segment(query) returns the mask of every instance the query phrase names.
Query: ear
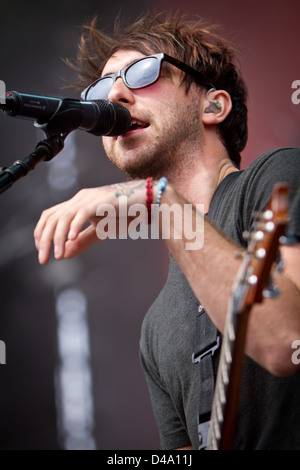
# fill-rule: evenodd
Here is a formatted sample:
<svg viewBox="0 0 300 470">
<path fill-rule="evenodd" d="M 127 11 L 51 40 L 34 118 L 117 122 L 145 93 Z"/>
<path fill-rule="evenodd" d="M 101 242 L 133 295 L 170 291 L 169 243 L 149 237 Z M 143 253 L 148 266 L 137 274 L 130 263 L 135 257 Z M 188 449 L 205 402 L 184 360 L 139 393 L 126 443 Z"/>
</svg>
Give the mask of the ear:
<svg viewBox="0 0 300 470">
<path fill-rule="evenodd" d="M 232 103 L 231 98 L 228 92 L 224 90 L 217 90 L 213 88 L 208 90 L 205 97 L 203 101 L 203 112 L 202 116 L 203 124 L 206 125 L 219 124 L 224 121 L 230 112 L 232 108 Z"/>
</svg>

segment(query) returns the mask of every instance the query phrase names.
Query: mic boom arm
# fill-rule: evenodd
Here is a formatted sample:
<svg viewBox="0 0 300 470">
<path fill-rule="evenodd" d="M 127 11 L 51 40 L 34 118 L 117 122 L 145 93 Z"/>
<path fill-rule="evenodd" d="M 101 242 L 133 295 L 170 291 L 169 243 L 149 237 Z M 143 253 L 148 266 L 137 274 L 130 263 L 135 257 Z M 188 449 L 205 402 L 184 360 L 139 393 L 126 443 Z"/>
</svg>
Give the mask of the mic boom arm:
<svg viewBox="0 0 300 470">
<path fill-rule="evenodd" d="M 37 164 L 42 161 L 49 161 L 63 149 L 64 145 L 64 140 L 67 135 L 56 135 L 50 136 L 46 139 L 38 143 L 34 152 L 33 152 L 22 160 L 15 161 L 12 165 L 7 168 L 5 167 L 0 169 L 0 195 L 12 186 L 14 182 L 26 175 L 29 171 L 34 169 Z"/>
</svg>

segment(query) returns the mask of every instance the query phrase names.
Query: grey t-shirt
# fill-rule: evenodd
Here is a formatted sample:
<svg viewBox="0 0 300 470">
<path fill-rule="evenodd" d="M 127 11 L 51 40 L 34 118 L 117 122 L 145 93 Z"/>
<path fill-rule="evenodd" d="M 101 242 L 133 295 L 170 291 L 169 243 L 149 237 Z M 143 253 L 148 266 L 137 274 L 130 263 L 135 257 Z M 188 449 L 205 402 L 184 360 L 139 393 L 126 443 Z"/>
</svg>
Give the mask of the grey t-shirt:
<svg viewBox="0 0 300 470">
<path fill-rule="evenodd" d="M 199 366 L 192 363 L 195 340 L 195 318 L 199 303 L 174 259 L 170 257 L 169 275 L 164 288 L 147 313 L 142 326 L 140 347 L 141 361 L 149 387 L 150 395 L 155 416 L 159 429 L 162 449 L 169 449 L 189 445 L 198 448 L 197 420 L 199 405 Z M 241 244 L 245 244 L 242 234 L 245 230 L 250 231 L 254 220 L 253 212 L 261 212 L 269 200 L 275 182 L 287 182 L 290 187 L 290 211 L 291 221 L 288 230 L 300 239 L 300 149 L 284 148 L 274 150 L 263 155 L 256 160 L 245 170 L 229 174 L 220 184 L 212 200 L 208 216 L 213 212 L 213 220 L 227 235 Z M 300 371 L 290 377 L 282 378 L 274 377 L 246 356 L 243 376 L 234 447 L 236 449 L 300 449 L 300 407 L 298 395 L 300 388 Z M 214 355 L 216 362 L 219 355 Z"/>
</svg>

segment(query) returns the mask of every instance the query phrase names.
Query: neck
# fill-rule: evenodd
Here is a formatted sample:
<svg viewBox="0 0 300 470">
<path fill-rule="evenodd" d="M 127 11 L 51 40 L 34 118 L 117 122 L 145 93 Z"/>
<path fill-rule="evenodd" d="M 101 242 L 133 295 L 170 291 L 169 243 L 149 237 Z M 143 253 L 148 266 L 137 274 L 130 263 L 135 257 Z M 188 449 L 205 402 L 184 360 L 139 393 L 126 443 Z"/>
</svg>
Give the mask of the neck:
<svg viewBox="0 0 300 470">
<path fill-rule="evenodd" d="M 186 161 L 182 160 L 179 165 L 172 169 L 168 175 L 168 180 L 182 196 L 192 204 L 204 204 L 204 209 L 205 213 L 208 211 L 210 203 L 214 193 L 221 182 L 227 175 L 237 170 L 230 160 L 226 152 L 219 154 L 203 154 L 192 160 L 190 158 Z"/>
</svg>

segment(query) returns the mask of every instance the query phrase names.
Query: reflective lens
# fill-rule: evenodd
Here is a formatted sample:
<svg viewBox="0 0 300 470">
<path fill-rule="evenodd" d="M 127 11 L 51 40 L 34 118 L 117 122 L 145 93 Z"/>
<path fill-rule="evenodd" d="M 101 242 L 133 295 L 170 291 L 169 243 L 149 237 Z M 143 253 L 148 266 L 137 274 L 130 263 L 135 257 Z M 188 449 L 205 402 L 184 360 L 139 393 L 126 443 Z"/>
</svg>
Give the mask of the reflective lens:
<svg viewBox="0 0 300 470">
<path fill-rule="evenodd" d="M 90 87 L 86 94 L 86 98 L 83 99 L 92 100 L 103 99 L 107 99 L 109 92 L 113 85 L 114 81 L 115 80 L 111 77 L 107 77 L 97 81 L 95 84 Z"/>
<path fill-rule="evenodd" d="M 141 60 L 128 67 L 125 73 L 125 84 L 131 88 L 142 88 L 147 86 L 153 83 L 158 79 L 160 70 L 160 61 L 153 57 L 149 57 Z"/>
</svg>

